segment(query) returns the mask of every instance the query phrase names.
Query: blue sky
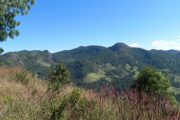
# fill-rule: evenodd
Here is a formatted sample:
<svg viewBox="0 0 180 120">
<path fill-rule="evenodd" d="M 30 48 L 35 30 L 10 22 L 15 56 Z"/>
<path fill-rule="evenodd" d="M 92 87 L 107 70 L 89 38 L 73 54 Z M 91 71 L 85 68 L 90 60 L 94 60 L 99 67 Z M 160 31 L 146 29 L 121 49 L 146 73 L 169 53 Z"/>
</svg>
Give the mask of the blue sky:
<svg viewBox="0 0 180 120">
<path fill-rule="evenodd" d="M 36 0 L 36 4 L 33 8 L 28 16 L 17 17 L 17 19 L 21 21 L 21 26 L 17 28 L 21 31 L 21 35 L 12 40 L 8 40 L 0 44 L 5 50 L 7 52 L 11 51 L 28 50 L 48 50 L 54 52 L 75 48 L 79 46 L 98 45 L 107 46 L 111 46 L 118 42 L 122 42 L 127 44 L 131 46 L 139 47 L 147 49 L 176 49 L 180 50 L 180 0 Z"/>
</svg>

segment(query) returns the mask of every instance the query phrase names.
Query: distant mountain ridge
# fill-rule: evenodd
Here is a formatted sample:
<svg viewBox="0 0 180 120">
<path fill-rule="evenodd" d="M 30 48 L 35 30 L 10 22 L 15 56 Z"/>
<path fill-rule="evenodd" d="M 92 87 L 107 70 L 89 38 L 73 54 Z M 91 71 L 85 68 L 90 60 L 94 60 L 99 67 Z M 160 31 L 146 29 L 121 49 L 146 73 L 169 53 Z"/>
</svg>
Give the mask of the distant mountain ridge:
<svg viewBox="0 0 180 120">
<path fill-rule="evenodd" d="M 67 67 L 68 67 L 72 74 L 72 79 L 77 83 L 99 83 L 99 81 L 103 81 L 115 83 L 120 83 L 117 85 L 124 86 L 128 86 L 123 84 L 126 83 L 131 84 L 136 77 L 140 70 L 148 66 L 153 67 L 165 73 L 169 74 L 171 81 L 175 88 L 178 94 L 180 95 L 180 51 L 174 50 L 166 50 L 168 51 L 160 50 L 147 50 L 139 48 L 133 48 L 123 43 L 117 43 L 111 47 L 95 46 L 90 46 L 84 47 L 82 46 L 71 50 L 67 50 L 54 53 L 51 53 L 46 50 L 44 51 L 23 51 L 6 53 L 1 56 L 1 60 L 4 65 L 15 66 L 20 66 L 25 68 L 42 77 L 47 77 L 47 72 L 49 67 L 58 63 L 61 62 L 65 63 Z"/>
<path fill-rule="evenodd" d="M 81 61 L 92 60 L 98 63 L 99 62 L 110 63 L 115 64 L 122 63 L 131 64 L 139 66 L 139 64 L 147 65 L 150 66 L 158 68 L 165 68 L 167 67 L 178 73 L 180 72 L 180 69 L 173 69 L 176 65 L 180 65 L 180 51 L 174 50 L 166 50 L 168 51 L 162 50 L 147 50 L 139 48 L 133 48 L 123 43 L 116 43 L 116 44 L 110 47 L 94 46 L 89 46 L 85 47 L 83 46 L 70 50 L 66 50 L 54 53 L 50 53 L 50 52 L 46 50 L 42 51 L 38 50 L 29 51 L 25 50 L 17 52 L 11 52 L 1 55 L 1 59 L 5 64 L 15 66 L 21 66 L 28 65 L 28 61 L 30 62 L 34 62 L 34 64 L 38 64 L 44 66 L 51 66 L 52 64 L 56 64 L 57 62 L 61 62 L 66 63 L 76 61 Z M 100 57 L 101 59 L 98 58 Z M 88 61 L 91 62 L 93 61 Z M 159 65 L 162 64 L 164 65 Z"/>
</svg>

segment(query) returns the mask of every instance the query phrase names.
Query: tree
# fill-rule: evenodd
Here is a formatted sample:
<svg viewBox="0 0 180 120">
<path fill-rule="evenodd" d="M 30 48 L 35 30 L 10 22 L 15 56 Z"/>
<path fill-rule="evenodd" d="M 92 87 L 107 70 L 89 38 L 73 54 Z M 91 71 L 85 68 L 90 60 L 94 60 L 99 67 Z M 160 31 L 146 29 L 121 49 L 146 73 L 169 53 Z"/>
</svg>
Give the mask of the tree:
<svg viewBox="0 0 180 120">
<path fill-rule="evenodd" d="M 53 87 L 53 89 L 58 90 L 61 85 L 65 85 L 70 83 L 70 79 L 69 81 L 70 77 L 70 73 L 67 69 L 64 64 L 61 63 L 59 64 L 53 68 L 52 69 L 49 74 L 49 78 L 51 83 L 51 87 Z"/>
<path fill-rule="evenodd" d="M 136 87 L 138 91 L 148 93 L 152 94 L 151 93 L 158 95 L 162 95 L 168 97 L 166 96 L 170 97 L 173 97 L 173 93 L 174 92 L 170 91 L 170 82 L 168 78 L 166 76 L 159 72 L 154 69 L 150 68 L 146 68 L 141 72 L 140 72 L 136 81 L 135 86 Z"/>
<path fill-rule="evenodd" d="M 35 0 L 0 0 L 0 42 L 7 40 L 8 37 L 13 39 L 14 37 L 19 35 L 19 31 L 15 28 L 20 25 L 20 22 L 15 19 L 16 17 L 16 16 L 20 15 L 24 15 L 28 14 L 28 13 L 31 8 L 33 4 L 34 6 Z M 2 52 L 2 48 L 0 51 L 1 52 Z"/>
</svg>

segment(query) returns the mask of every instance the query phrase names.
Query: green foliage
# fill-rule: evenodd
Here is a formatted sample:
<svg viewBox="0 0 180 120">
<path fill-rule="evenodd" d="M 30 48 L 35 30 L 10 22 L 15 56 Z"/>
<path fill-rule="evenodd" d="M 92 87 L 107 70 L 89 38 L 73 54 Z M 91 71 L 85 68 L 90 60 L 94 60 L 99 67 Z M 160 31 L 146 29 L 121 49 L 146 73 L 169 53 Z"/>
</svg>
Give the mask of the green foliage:
<svg viewBox="0 0 180 120">
<path fill-rule="evenodd" d="M 180 101 L 180 94 L 177 94 L 176 97 L 177 100 Z"/>
<path fill-rule="evenodd" d="M 67 69 L 64 64 L 61 63 L 57 65 L 57 67 L 56 65 L 54 69 L 53 67 L 51 71 L 50 69 L 49 78 L 51 83 L 51 87 L 55 90 L 58 90 L 59 89 L 61 85 L 65 85 L 70 83 L 70 73 Z"/>
<path fill-rule="evenodd" d="M 171 99 L 175 98 L 174 97 L 174 93 L 171 91 L 170 90 L 170 81 L 166 76 L 159 72 L 154 69 L 150 68 L 145 68 L 144 70 L 140 72 L 136 81 L 135 86 L 138 90 L 138 91 L 143 92 L 150 94 L 152 93 L 158 95 L 168 97 Z"/>
<path fill-rule="evenodd" d="M 0 54 L 4 52 L 4 51 L 1 47 L 0 50 Z"/>
<path fill-rule="evenodd" d="M 52 110 L 52 114 L 49 120 L 59 120 L 63 119 L 64 115 L 65 108 L 67 107 L 68 103 L 67 99 L 68 98 L 64 97 L 59 107 L 53 111 Z"/>
<path fill-rule="evenodd" d="M 73 62 L 72 62 L 68 64 L 68 68 L 70 68 L 71 72 L 72 74 L 73 72 L 73 78 L 79 80 L 79 79 L 83 79 L 85 74 L 84 75 L 84 70 L 83 70 L 85 67 L 83 62 L 81 61 L 75 61 Z"/>
<path fill-rule="evenodd" d="M 79 89 L 74 89 L 71 94 L 69 98 L 69 100 L 68 100 L 71 105 L 71 106 L 75 106 L 75 105 L 78 101 L 80 97 L 81 93 L 81 90 Z"/>
<path fill-rule="evenodd" d="M 15 75 L 15 79 L 17 82 L 21 82 L 23 84 L 27 85 L 29 83 L 30 79 L 28 77 L 28 73 L 25 71 L 21 71 L 23 72 L 18 73 Z"/>
<path fill-rule="evenodd" d="M 72 110 L 71 111 L 73 111 L 73 108 L 74 110 L 76 104 L 78 103 L 79 99 L 80 99 L 81 91 L 80 89 L 74 89 L 68 98 L 65 96 L 62 101 L 60 105 L 61 106 L 56 107 L 58 108 L 53 111 L 52 110 L 52 114 L 49 120 L 64 120 L 62 119 L 66 117 L 65 116 L 64 113 L 66 109 L 70 106 Z"/>
<path fill-rule="evenodd" d="M 69 81 L 70 75 L 69 71 L 67 69 L 64 64 L 61 63 L 56 66 L 55 67 L 53 70 L 52 69 L 49 75 L 49 77 L 52 83 L 53 82 L 58 81 L 62 83 L 60 84 L 67 84 L 71 81 Z"/>
<path fill-rule="evenodd" d="M 19 14 L 24 15 L 28 13 L 32 5 L 34 4 L 35 0 L 0 0 L 0 41 L 3 41 L 7 39 L 8 37 L 13 38 L 14 38 L 14 37 L 19 35 L 19 31 L 15 27 L 20 25 L 20 22 L 18 21 L 16 21 L 15 17 L 19 15 Z"/>
</svg>

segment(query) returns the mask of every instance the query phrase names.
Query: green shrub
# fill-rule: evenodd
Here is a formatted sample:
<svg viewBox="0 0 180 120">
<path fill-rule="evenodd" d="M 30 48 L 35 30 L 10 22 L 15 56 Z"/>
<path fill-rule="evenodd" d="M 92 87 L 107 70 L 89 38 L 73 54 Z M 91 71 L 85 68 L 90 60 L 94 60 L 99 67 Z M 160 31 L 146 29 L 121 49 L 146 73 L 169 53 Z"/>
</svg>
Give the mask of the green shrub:
<svg viewBox="0 0 180 120">
<path fill-rule="evenodd" d="M 70 83 L 70 73 L 66 68 L 64 64 L 61 63 L 59 64 L 50 70 L 49 74 L 50 84 L 49 88 L 52 89 L 57 90 L 62 86 L 60 85 L 65 85 Z"/>
<path fill-rule="evenodd" d="M 170 85 L 170 80 L 166 77 L 168 76 L 166 76 L 152 68 L 145 68 L 144 70 L 140 72 L 136 81 L 135 86 L 139 92 L 144 92 L 149 94 L 153 94 L 164 97 L 167 97 L 173 101 L 171 102 L 175 102 L 175 94 L 172 90 L 171 92 Z"/>
<path fill-rule="evenodd" d="M 53 110 L 50 118 L 48 119 L 51 120 L 60 120 L 64 118 L 64 114 L 65 110 L 68 105 L 68 102 L 66 97 L 64 97 L 60 105 L 60 106 Z"/>
<path fill-rule="evenodd" d="M 80 89 L 74 89 L 71 94 L 68 100 L 71 106 L 75 106 L 75 105 L 78 101 L 80 99 L 81 91 Z"/>
<path fill-rule="evenodd" d="M 64 113 L 66 112 L 66 109 L 67 111 L 70 106 L 71 112 L 68 116 L 71 115 L 72 111 L 73 113 L 74 111 L 76 107 L 75 107 L 78 102 L 80 98 L 81 92 L 79 89 L 74 89 L 70 95 L 69 97 L 65 96 L 64 96 L 63 100 L 62 100 L 60 105 L 55 109 L 52 111 L 52 114 L 49 120 L 60 120 L 65 118 L 66 117 Z"/>
<path fill-rule="evenodd" d="M 21 82 L 23 84 L 27 85 L 29 83 L 30 79 L 28 77 L 28 73 L 29 72 L 23 71 L 19 73 L 16 73 L 15 78 L 15 79 L 17 82 Z"/>
</svg>

